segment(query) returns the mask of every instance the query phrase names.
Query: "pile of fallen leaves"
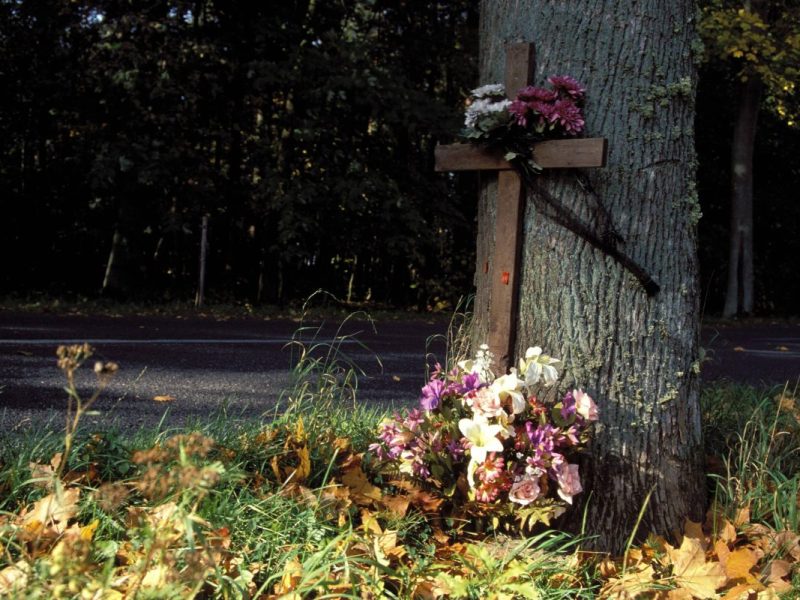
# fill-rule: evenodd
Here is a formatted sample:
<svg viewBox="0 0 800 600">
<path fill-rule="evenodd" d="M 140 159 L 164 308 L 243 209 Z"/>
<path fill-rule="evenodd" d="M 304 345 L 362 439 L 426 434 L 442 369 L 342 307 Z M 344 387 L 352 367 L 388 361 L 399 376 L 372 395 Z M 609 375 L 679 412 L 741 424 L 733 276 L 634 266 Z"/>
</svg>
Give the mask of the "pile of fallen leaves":
<svg viewBox="0 0 800 600">
<path fill-rule="evenodd" d="M 743 508 L 732 522 L 711 509 L 704 524 L 687 521 L 682 541 L 676 548 L 660 536 L 652 536 L 639 548 L 631 549 L 623 559 L 616 561 L 606 559 L 599 565 L 603 581 L 602 596 L 616 598 L 666 598 L 670 600 L 684 600 L 712 598 L 723 598 L 727 600 L 762 600 L 777 599 L 780 594 L 792 591 L 791 579 L 800 558 L 800 539 L 796 533 L 787 531 L 777 532 L 761 524 L 750 522 L 749 509 Z"/>
<path fill-rule="evenodd" d="M 125 481 L 100 481 L 97 466 L 90 465 L 82 473 L 67 472 L 59 481 L 54 474 L 59 455 L 48 464 L 31 464 L 29 468 L 43 488 L 39 498 L 0 518 L 0 597 L 105 598 L 164 597 L 297 598 L 319 595 L 377 598 L 389 595 L 404 598 L 537 598 L 549 590 L 561 590 L 563 597 L 768 600 L 792 593 L 792 578 L 798 571 L 800 540 L 796 532 L 778 531 L 752 521 L 746 506 L 725 519 L 722 508 L 713 509 L 704 524 L 687 522 L 681 542 L 674 545 L 655 535 L 617 559 L 585 552 L 567 536 L 546 531 L 530 540 L 480 534 L 441 511 L 442 499 L 404 479 L 383 478 L 370 471 L 368 458 L 353 450 L 349 440 L 331 435 L 324 439 L 324 453 L 315 447 L 324 438 L 311 438 L 301 421 L 266 430 L 247 443 L 268 448 L 272 457 L 263 463 L 264 472 L 246 472 L 234 484 L 221 475 L 236 454 L 216 447 L 213 441 L 198 434 L 175 436 L 150 449 L 132 453 L 137 475 Z M 249 559 L 251 549 L 211 516 L 201 517 L 200 507 L 220 485 L 250 486 L 265 498 L 276 495 L 309 509 L 335 533 L 311 544 L 280 547 L 282 562 L 272 569 Z M 314 456 L 326 457 L 325 464 L 315 464 Z"/>
</svg>

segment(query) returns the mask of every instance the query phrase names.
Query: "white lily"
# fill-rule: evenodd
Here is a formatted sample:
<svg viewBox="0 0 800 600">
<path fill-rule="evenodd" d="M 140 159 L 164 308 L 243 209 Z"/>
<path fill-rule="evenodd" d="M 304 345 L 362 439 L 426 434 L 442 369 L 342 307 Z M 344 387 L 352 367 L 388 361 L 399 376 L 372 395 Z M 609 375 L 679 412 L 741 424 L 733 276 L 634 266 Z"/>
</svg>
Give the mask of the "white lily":
<svg viewBox="0 0 800 600">
<path fill-rule="evenodd" d="M 520 372 L 524 374 L 524 381 L 527 386 L 532 386 L 542 381 L 547 386 L 552 385 L 558 378 L 558 374 L 557 367 L 561 367 L 561 361 L 557 359 L 544 354 L 541 347 L 536 346 L 527 349 L 524 359 L 520 359 Z"/>
<path fill-rule="evenodd" d="M 512 373 L 502 376 L 494 380 L 489 389 L 498 396 L 502 403 L 507 398 L 511 398 L 512 414 L 521 414 L 526 408 L 525 396 L 519 391 L 523 388 L 524 382 L 519 379 L 514 371 Z"/>
<path fill-rule="evenodd" d="M 504 429 L 501 425 L 495 424 L 493 425 L 482 419 L 470 419 L 464 418 L 459 421 L 459 428 L 461 432 L 471 443 L 470 453 L 471 459 L 477 463 L 483 463 L 486 459 L 488 452 L 502 452 L 504 448 L 502 442 L 497 436 Z"/>
</svg>

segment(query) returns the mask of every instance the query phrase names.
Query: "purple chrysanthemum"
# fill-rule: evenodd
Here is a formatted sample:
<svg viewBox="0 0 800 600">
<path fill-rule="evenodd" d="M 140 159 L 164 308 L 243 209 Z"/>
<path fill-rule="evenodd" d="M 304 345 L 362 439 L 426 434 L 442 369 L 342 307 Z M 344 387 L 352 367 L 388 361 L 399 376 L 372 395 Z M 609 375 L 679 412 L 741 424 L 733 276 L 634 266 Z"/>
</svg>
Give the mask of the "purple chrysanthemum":
<svg viewBox="0 0 800 600">
<path fill-rule="evenodd" d="M 513 116 L 516 122 L 519 126 L 524 127 L 527 125 L 527 118 L 529 109 L 527 103 L 518 99 L 511 103 L 508 109 L 509 113 Z"/>
<path fill-rule="evenodd" d="M 585 123 L 583 117 L 581 110 L 570 100 L 565 99 L 557 102 L 553 105 L 551 114 L 547 117 L 552 123 L 556 123 L 562 126 L 567 133 L 574 135 L 580 133 L 583 129 Z"/>
<path fill-rule="evenodd" d="M 567 95 L 571 98 L 577 100 L 583 98 L 585 90 L 575 79 L 569 76 L 552 76 L 547 79 L 557 91 Z"/>
<path fill-rule="evenodd" d="M 534 101 L 551 102 L 557 100 L 557 94 L 555 91 L 533 86 L 529 86 L 520 90 L 517 95 L 517 99 L 525 101 Z"/>
</svg>

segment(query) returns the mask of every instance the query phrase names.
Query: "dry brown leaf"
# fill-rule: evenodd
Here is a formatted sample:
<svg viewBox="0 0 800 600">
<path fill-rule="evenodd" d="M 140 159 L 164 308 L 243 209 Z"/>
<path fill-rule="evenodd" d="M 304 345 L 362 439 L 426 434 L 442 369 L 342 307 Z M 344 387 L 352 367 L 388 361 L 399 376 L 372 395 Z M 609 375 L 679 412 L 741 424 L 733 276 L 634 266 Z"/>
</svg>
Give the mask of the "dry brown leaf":
<svg viewBox="0 0 800 600">
<path fill-rule="evenodd" d="M 773 538 L 773 551 L 786 555 L 791 556 L 795 561 L 800 562 L 800 536 L 793 532 L 787 530 L 777 533 Z"/>
<path fill-rule="evenodd" d="M 730 553 L 725 564 L 725 571 L 729 579 L 733 582 L 739 583 L 758 584 L 758 579 L 750 572 L 757 565 L 757 558 L 754 552 L 745 547 L 737 549 Z"/>
<path fill-rule="evenodd" d="M 605 558 L 599 563 L 598 567 L 601 578 L 606 580 L 616 576 L 619 571 L 617 563 L 609 558 Z"/>
<path fill-rule="evenodd" d="M 362 522 L 361 527 L 365 532 L 370 532 L 379 536 L 383 534 L 383 531 L 379 523 L 375 514 L 366 509 L 361 509 L 361 518 Z"/>
<path fill-rule="evenodd" d="M 275 593 L 279 595 L 284 595 L 293 592 L 302 579 L 303 567 L 297 557 L 294 557 L 285 564 L 281 581 L 275 585 Z"/>
<path fill-rule="evenodd" d="M 27 562 L 21 560 L 16 563 L 0 570 L 0 595 L 8 595 L 15 598 L 26 586 L 30 567 Z"/>
<path fill-rule="evenodd" d="M 737 346 L 733 348 L 733 351 L 738 352 L 744 352 L 745 350 L 745 348 L 741 346 Z"/>
<path fill-rule="evenodd" d="M 694 597 L 691 592 L 684 588 L 678 588 L 669 591 L 667 595 L 667 600 L 694 600 Z"/>
<path fill-rule="evenodd" d="M 54 485 L 55 476 L 62 460 L 63 454 L 59 452 L 53 455 L 48 465 L 44 464 L 32 462 L 29 463 L 29 468 L 31 472 L 31 478 L 37 480 L 34 485 L 45 489 L 52 490 Z"/>
<path fill-rule="evenodd" d="M 37 501 L 29 510 L 23 512 L 20 516 L 22 526 L 32 532 L 38 532 L 49 529 L 58 534 L 63 533 L 66 529 L 68 520 L 76 516 L 78 508 L 77 504 L 80 496 L 80 490 L 76 488 L 71 488 L 66 490 L 54 492 Z"/>
<path fill-rule="evenodd" d="M 782 352 L 787 352 L 791 350 L 786 346 L 782 345 L 781 345 L 779 345 L 775 347 L 775 349 Z"/>
<path fill-rule="evenodd" d="M 734 520 L 733 525 L 738 528 L 749 523 L 751 518 L 750 510 L 750 506 L 745 506 L 738 511 Z"/>
<path fill-rule="evenodd" d="M 602 594 L 603 598 L 635 599 L 641 596 L 652 592 L 654 582 L 655 572 L 651 565 L 643 565 L 638 569 L 629 569 L 618 578 L 612 578 L 608 580 L 603 589 Z"/>
<path fill-rule="evenodd" d="M 755 585 L 744 583 L 737 585 L 726 592 L 726 593 L 722 600 L 756 600 L 759 594 L 764 588 L 761 584 Z"/>
<path fill-rule="evenodd" d="M 153 401 L 162 403 L 175 401 L 175 397 L 170 395 L 157 395 L 153 397 Z"/>
<path fill-rule="evenodd" d="M 435 600 L 438 598 L 442 597 L 443 594 L 434 582 L 428 580 L 424 580 L 417 583 L 414 589 L 412 597 L 419 600 Z"/>
<path fill-rule="evenodd" d="M 726 519 L 724 519 L 722 524 L 722 528 L 719 530 L 718 535 L 719 539 L 727 544 L 732 544 L 736 541 L 737 537 L 736 529 L 732 523 Z"/>
<path fill-rule="evenodd" d="M 384 506 L 394 515 L 398 517 L 404 517 L 408 510 L 410 503 L 410 499 L 406 496 L 398 496 L 384 495 L 381 501 Z"/>
<path fill-rule="evenodd" d="M 340 478 L 342 483 L 350 489 L 352 500 L 358 504 L 363 505 L 381 501 L 382 497 L 381 489 L 371 484 L 361 467 L 360 460 L 353 461 L 348 468 L 344 470 Z"/>
<path fill-rule="evenodd" d="M 720 540 L 716 540 L 714 544 L 714 551 L 720 563 L 724 568 L 727 563 L 728 557 L 730 556 L 731 552 L 727 544 Z"/>
<path fill-rule="evenodd" d="M 684 536 L 698 540 L 703 548 L 707 549 L 706 537 L 703 531 L 703 528 L 701 523 L 693 521 L 687 518 L 684 524 Z"/>
<path fill-rule="evenodd" d="M 725 585 L 727 579 L 723 567 L 717 562 L 706 562 L 704 549 L 698 539 L 684 537 L 680 548 L 668 551 L 673 562 L 673 575 L 678 586 L 686 589 L 699 598 L 715 597 L 717 589 Z"/>
<path fill-rule="evenodd" d="M 141 581 L 140 587 L 144 589 L 151 589 L 164 587 L 168 583 L 170 572 L 170 567 L 164 564 L 158 564 L 148 569 Z"/>
<path fill-rule="evenodd" d="M 767 586 L 780 594 L 791 589 L 792 585 L 783 578 L 791 577 L 792 564 L 785 560 L 772 560 L 764 571 Z"/>
</svg>

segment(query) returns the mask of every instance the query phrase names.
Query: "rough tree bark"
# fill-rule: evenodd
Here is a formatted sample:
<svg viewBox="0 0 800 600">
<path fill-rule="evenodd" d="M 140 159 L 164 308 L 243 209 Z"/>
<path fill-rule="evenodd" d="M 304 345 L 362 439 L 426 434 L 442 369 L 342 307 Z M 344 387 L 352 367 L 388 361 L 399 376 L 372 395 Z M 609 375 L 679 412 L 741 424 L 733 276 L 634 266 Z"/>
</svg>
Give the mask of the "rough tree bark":
<svg viewBox="0 0 800 600">
<path fill-rule="evenodd" d="M 542 85 L 548 75 L 572 75 L 587 87 L 587 135 L 609 138 L 608 168 L 584 172 L 609 212 L 616 230 L 625 239 L 625 252 L 650 272 L 662 290 L 649 299 L 635 279 L 614 261 L 536 210 L 536 188 L 528 191 L 523 230 L 524 238 L 516 354 L 536 343 L 566 362 L 565 387 L 578 384 L 592 393 L 602 411 L 590 457 L 582 467 L 588 505 L 588 533 L 597 535 L 595 547 L 618 552 L 634 526 L 638 510 L 653 491 L 640 531 L 669 534 L 681 528 L 684 517 L 702 518 L 705 499 L 698 387 L 698 302 L 696 226 L 699 213 L 694 185 L 695 163 L 693 129 L 696 72 L 689 48 L 694 34 L 694 6 L 690 0 L 643 0 L 550 2 L 543 0 L 483 0 L 481 30 L 481 83 L 502 81 L 505 44 L 531 40 L 537 45 L 535 82 Z M 479 232 L 473 341 L 486 336 L 489 287 L 482 265 L 492 257 L 495 182 L 484 184 L 479 212 Z M 542 175 L 539 184 L 591 223 L 593 202 L 569 171 Z"/>
<path fill-rule="evenodd" d="M 754 275 L 753 262 L 753 158 L 762 85 L 758 78 L 752 77 L 741 84 L 736 120 L 732 144 L 731 163 L 732 182 L 731 213 L 729 240 L 729 260 L 726 296 L 722 316 L 731 317 L 740 314 L 751 314 L 753 310 Z"/>
</svg>

